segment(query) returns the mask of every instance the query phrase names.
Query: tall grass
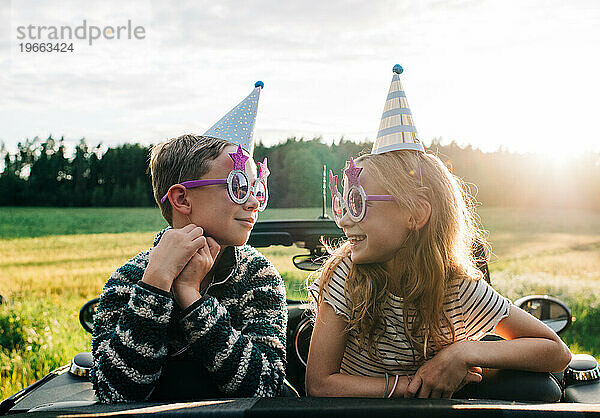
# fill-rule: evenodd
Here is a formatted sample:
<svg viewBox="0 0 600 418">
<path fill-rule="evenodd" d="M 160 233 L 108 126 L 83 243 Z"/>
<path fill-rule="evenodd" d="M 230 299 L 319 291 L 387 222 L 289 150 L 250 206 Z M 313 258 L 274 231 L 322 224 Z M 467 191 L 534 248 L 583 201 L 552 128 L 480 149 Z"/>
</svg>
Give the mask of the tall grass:
<svg viewBox="0 0 600 418">
<path fill-rule="evenodd" d="M 108 276 L 125 261 L 141 250 L 151 246 L 155 233 L 165 225 L 156 209 L 106 209 L 0 208 L 0 294 L 6 299 L 0 308 L 0 398 L 4 398 L 36 380 L 54 368 L 66 363 L 78 352 L 90 350 L 90 337 L 78 324 L 78 310 L 84 302 L 99 295 Z M 600 213 L 556 210 L 522 210 L 494 208 L 479 210 L 483 223 L 490 230 L 489 238 L 495 251 L 490 265 L 493 285 L 502 293 L 513 300 L 523 295 L 544 293 L 556 296 L 566 301 L 573 311 L 574 323 L 563 336 L 573 352 L 588 352 L 600 358 Z M 306 299 L 304 283 L 308 273 L 295 269 L 291 261 L 293 255 L 308 252 L 294 247 L 272 247 L 260 250 L 278 267 L 286 283 L 288 296 L 293 299 Z M 321 209 L 293 210 L 269 210 L 260 215 L 262 219 L 316 218 Z"/>
</svg>

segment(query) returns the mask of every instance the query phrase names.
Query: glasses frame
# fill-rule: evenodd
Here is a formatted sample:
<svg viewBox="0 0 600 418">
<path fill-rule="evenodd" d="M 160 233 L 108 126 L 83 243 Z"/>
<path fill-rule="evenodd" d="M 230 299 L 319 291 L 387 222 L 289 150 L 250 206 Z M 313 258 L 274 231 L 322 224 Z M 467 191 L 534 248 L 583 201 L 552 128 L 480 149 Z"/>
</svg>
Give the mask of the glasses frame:
<svg viewBox="0 0 600 418">
<path fill-rule="evenodd" d="M 258 187 L 258 182 L 262 183 L 265 189 L 265 197 L 264 204 L 259 203 L 258 210 L 261 212 L 265 210 L 268 202 L 269 195 L 266 181 L 260 178 L 257 179 L 251 184 L 245 171 L 239 170 L 231 170 L 227 178 L 219 179 L 209 179 L 185 181 L 178 184 L 188 189 L 210 185 L 227 184 L 227 191 L 230 199 L 237 204 L 242 204 L 246 203 L 251 193 L 256 196 L 256 191 Z M 243 198 L 238 198 L 233 191 L 233 179 L 237 174 L 241 174 L 246 180 L 247 184 L 249 184 L 249 190 Z M 161 198 L 161 203 L 164 203 L 168 198 L 168 193 Z"/>
<path fill-rule="evenodd" d="M 230 199 L 234 202 L 238 204 L 242 204 L 246 203 L 249 198 L 250 194 L 254 194 L 256 198 L 256 192 L 258 188 L 258 183 L 262 183 L 265 190 L 265 195 L 264 204 L 261 204 L 261 201 L 257 198 L 259 205 L 258 210 L 262 212 L 266 208 L 268 201 L 268 190 L 266 181 L 258 177 L 253 183 L 250 183 L 248 176 L 246 172 L 241 170 L 232 170 L 225 181 L 227 184 L 227 189 Z M 238 174 L 242 175 L 245 178 L 248 185 L 248 191 L 243 198 L 239 198 L 234 194 L 233 187 L 233 178 Z"/>
<path fill-rule="evenodd" d="M 256 198 L 257 182 L 261 182 L 265 190 L 265 199 L 263 205 L 259 200 L 259 205 L 258 210 L 261 212 L 265 210 L 267 205 L 269 196 L 267 184 L 267 178 L 269 174 L 267 166 L 267 161 L 266 157 L 262 163 L 258 163 L 260 168 L 259 177 L 251 184 L 249 180 L 248 175 L 244 170 L 240 169 L 245 163 L 248 157 L 238 158 L 243 152 L 240 144 L 235 154 L 231 153 L 229 154 L 234 162 L 234 169 L 230 171 L 226 179 L 215 179 L 193 180 L 181 182 L 183 170 L 183 165 L 180 170 L 177 184 L 181 185 L 187 189 L 209 185 L 226 184 L 229 197 L 234 203 L 243 204 L 247 201 L 252 192 Z M 242 198 L 238 198 L 233 192 L 233 178 L 238 174 L 242 174 L 249 186 L 248 193 Z M 194 152 L 199 143 L 198 141 L 186 154 L 185 159 Z M 168 192 L 161 198 L 160 203 L 163 204 L 168 198 Z"/>
<path fill-rule="evenodd" d="M 332 200 L 332 210 L 336 224 L 341 227 L 340 224 L 342 218 L 347 214 L 354 223 L 358 223 L 362 221 L 366 215 L 367 207 L 366 203 L 370 201 L 393 201 L 396 199 L 391 195 L 368 195 L 360 184 L 357 185 L 353 184 L 346 190 L 345 196 L 337 189 L 337 176 L 333 176 L 333 174 L 330 170 L 330 188 Z M 355 216 L 349 208 L 348 204 L 350 193 L 355 190 L 359 193 L 361 200 L 361 211 Z M 342 212 L 340 217 L 336 210 L 336 199 Z M 333 184 L 335 184 L 335 191 L 334 193 Z"/>
</svg>

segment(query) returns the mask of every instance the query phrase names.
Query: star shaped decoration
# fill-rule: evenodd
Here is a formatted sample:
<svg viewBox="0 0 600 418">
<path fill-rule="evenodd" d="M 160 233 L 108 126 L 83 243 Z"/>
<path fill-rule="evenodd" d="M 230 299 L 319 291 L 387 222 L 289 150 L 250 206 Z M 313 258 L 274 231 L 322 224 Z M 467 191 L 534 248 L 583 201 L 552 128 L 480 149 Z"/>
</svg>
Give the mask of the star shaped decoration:
<svg viewBox="0 0 600 418">
<path fill-rule="evenodd" d="M 233 171 L 234 170 L 240 170 L 245 171 L 245 165 L 249 157 L 244 154 L 241 145 L 238 145 L 238 147 L 236 153 L 229 153 L 229 154 L 232 159 L 234 163 Z"/>
<path fill-rule="evenodd" d="M 267 158 L 265 157 L 263 162 L 262 163 L 260 162 L 258 163 L 259 167 L 259 178 L 265 180 L 266 182 L 268 175 L 269 177 L 270 172 L 267 166 Z"/>
<path fill-rule="evenodd" d="M 348 167 L 344 172 L 347 178 L 349 183 L 348 185 L 349 187 L 354 185 L 356 186 L 360 186 L 359 180 L 359 176 L 363 168 L 357 167 L 356 168 L 353 158 L 350 158 L 349 166 Z"/>
<path fill-rule="evenodd" d="M 332 170 L 329 170 L 329 187 L 332 197 L 336 196 L 338 192 L 337 185 L 337 180 L 338 176 L 333 174 Z"/>
</svg>

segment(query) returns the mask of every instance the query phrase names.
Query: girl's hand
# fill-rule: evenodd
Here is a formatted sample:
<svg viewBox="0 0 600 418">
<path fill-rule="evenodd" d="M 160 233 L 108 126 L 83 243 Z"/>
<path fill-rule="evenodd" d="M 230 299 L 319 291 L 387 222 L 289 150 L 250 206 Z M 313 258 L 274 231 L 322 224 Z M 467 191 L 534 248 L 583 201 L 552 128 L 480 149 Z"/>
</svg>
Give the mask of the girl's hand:
<svg viewBox="0 0 600 418">
<path fill-rule="evenodd" d="M 192 256 L 187 264 L 173 282 L 173 294 L 176 301 L 183 310 L 200 298 L 200 291 L 203 281 L 208 279 L 208 274 L 212 268 L 219 252 L 220 247 L 212 237 L 206 237 L 204 246 L 197 250 Z"/>
<path fill-rule="evenodd" d="M 465 385 L 472 382 L 477 383 L 481 381 L 481 369 L 477 367 L 469 367 L 466 361 L 469 343 L 468 341 L 459 341 L 443 349 L 419 368 L 406 388 L 405 397 L 434 398 L 450 398 L 453 393 L 457 391 Z"/>
</svg>

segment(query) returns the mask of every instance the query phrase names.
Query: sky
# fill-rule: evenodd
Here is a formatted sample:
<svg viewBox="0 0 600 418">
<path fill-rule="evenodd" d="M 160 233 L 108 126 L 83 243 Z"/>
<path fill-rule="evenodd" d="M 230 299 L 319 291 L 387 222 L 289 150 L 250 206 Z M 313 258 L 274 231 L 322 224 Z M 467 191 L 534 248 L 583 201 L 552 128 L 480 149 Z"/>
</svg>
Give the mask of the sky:
<svg viewBox="0 0 600 418">
<path fill-rule="evenodd" d="M 600 91 L 600 2 L 596 0 L 495 0 L 343 1 L 339 0 L 267 1 L 164 1 L 0 0 L 0 139 L 10 151 L 27 138 L 63 137 L 72 146 L 84 136 L 88 144 L 115 145 L 130 142 L 152 144 L 186 133 L 201 134 L 250 92 L 256 80 L 264 81 L 254 136 L 268 146 L 291 136 L 310 138 L 321 135 L 325 141 L 373 139 L 377 132 L 394 65 L 403 65 L 402 81 L 420 138 L 427 146 L 435 138 L 492 151 L 501 148 L 517 152 L 540 152 L 560 159 L 580 152 L 600 151 L 600 137 L 597 126 Z M 21 53 L 19 43 L 41 42 L 30 38 L 18 39 L 20 26 L 81 26 L 84 20 L 88 26 L 106 27 L 130 24 L 143 27 L 144 39 L 80 40 L 50 40 L 43 37 L 43 42 L 73 42 L 74 52 Z"/>
</svg>

